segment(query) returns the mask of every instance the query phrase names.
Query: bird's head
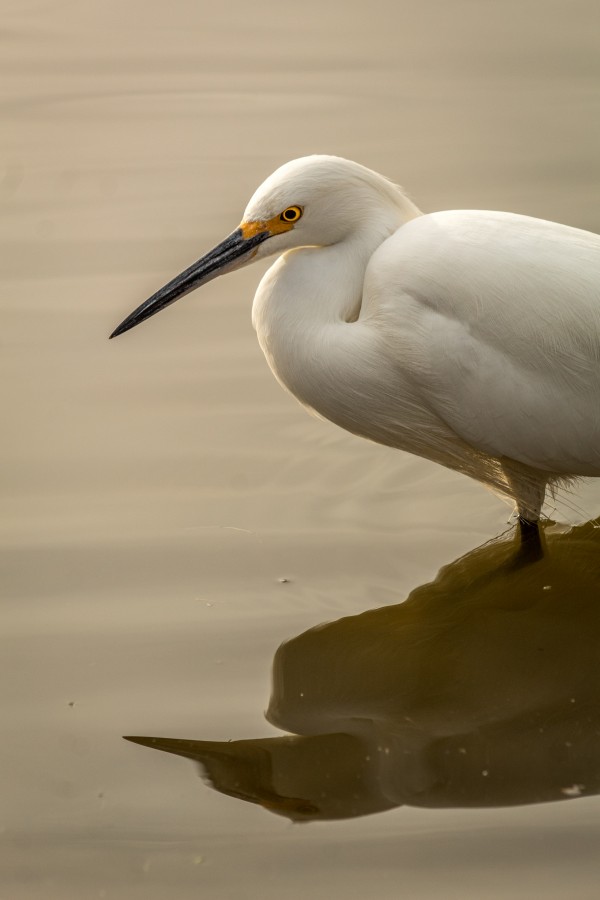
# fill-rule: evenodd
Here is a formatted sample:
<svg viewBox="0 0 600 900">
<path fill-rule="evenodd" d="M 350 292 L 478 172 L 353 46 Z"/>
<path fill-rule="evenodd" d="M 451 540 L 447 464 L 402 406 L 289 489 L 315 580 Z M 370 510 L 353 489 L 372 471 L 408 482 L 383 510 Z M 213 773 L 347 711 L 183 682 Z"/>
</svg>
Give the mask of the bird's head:
<svg viewBox="0 0 600 900">
<path fill-rule="evenodd" d="M 343 240 L 363 223 L 381 216 L 382 209 L 396 209 L 399 218 L 409 218 L 418 212 L 395 185 L 376 173 L 356 163 L 334 156 L 315 155 L 294 160 L 283 165 L 267 178 L 250 199 L 240 224 L 226 239 L 162 288 L 129 315 L 113 332 L 114 337 L 134 327 L 194 289 L 222 274 L 244 266 L 253 261 L 302 246 L 326 246 Z"/>
</svg>

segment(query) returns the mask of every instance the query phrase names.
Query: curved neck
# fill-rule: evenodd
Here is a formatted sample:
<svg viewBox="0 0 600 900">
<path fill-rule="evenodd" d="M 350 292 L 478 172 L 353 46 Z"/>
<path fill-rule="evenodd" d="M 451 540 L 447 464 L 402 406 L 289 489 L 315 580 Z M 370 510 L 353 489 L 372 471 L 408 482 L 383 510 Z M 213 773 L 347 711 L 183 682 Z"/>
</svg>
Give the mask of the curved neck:
<svg viewBox="0 0 600 900">
<path fill-rule="evenodd" d="M 331 245 L 302 247 L 283 253 L 264 276 L 255 295 L 253 307 L 253 323 L 262 347 L 269 358 L 270 345 L 293 338 L 301 338 L 311 332 L 319 332 L 325 323 L 357 321 L 362 303 L 364 276 L 369 260 L 378 247 L 405 222 L 420 215 L 420 211 L 403 195 L 397 194 L 397 201 L 377 208 L 375 216 L 369 216 L 342 241 Z"/>
<path fill-rule="evenodd" d="M 360 313 L 365 270 L 373 248 L 367 248 L 358 240 L 347 240 L 328 247 L 308 247 L 290 251 L 279 257 L 263 278 L 256 293 L 253 306 L 253 322 L 260 345 L 275 376 L 292 393 L 307 405 L 315 406 L 313 398 L 307 392 L 311 384 L 316 388 L 322 380 L 328 354 L 337 348 L 337 340 L 331 336 L 331 330 L 339 331 L 339 326 L 357 320 Z"/>
<path fill-rule="evenodd" d="M 376 219 L 367 219 L 343 241 L 324 247 L 303 247 L 284 253 L 265 274 L 256 293 L 253 306 L 253 322 L 262 349 L 273 372 L 282 385 L 306 406 L 351 431 L 358 430 L 351 411 L 350 384 L 356 381 L 357 371 L 363 380 L 365 371 L 374 368 L 366 358 L 362 366 L 357 365 L 358 359 L 373 356 L 372 336 L 367 319 L 361 318 L 365 272 L 372 256 L 379 246 L 409 218 L 419 214 L 417 210 L 411 215 L 397 204 L 378 208 Z M 353 390 L 368 390 L 364 381 Z"/>
</svg>

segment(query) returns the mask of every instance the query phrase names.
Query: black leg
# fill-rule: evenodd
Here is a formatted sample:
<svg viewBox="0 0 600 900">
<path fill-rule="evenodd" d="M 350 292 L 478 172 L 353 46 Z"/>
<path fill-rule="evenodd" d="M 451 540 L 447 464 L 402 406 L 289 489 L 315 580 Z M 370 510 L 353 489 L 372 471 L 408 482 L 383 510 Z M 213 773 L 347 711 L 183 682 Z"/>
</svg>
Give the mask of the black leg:
<svg viewBox="0 0 600 900">
<path fill-rule="evenodd" d="M 542 558 L 544 554 L 543 546 L 538 521 L 531 521 L 519 515 L 518 522 L 520 540 L 520 544 L 516 561 L 518 565 L 534 562 Z"/>
<path fill-rule="evenodd" d="M 531 521 L 520 515 L 519 514 L 518 518 L 521 540 L 521 542 L 524 543 L 530 540 L 535 540 L 539 541 L 539 525 L 538 521 Z"/>
</svg>

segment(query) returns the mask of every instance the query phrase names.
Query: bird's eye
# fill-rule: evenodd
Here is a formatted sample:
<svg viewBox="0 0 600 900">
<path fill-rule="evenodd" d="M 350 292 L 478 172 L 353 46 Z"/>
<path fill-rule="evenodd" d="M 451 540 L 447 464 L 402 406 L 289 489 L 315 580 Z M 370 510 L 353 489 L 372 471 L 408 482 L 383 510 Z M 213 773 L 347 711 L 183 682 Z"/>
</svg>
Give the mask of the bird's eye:
<svg viewBox="0 0 600 900">
<path fill-rule="evenodd" d="M 292 223 L 298 221 L 301 217 L 303 212 L 301 208 L 297 206 L 292 206 L 287 208 L 282 212 L 280 216 L 280 220 L 287 223 Z"/>
</svg>

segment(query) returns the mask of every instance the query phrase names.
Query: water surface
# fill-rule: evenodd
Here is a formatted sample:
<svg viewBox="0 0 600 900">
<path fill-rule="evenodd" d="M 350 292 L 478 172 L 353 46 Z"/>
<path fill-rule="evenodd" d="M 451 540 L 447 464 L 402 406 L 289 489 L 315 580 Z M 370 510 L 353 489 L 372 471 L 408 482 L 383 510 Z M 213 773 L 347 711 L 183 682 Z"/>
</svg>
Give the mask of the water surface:
<svg viewBox="0 0 600 900">
<path fill-rule="evenodd" d="M 82 897 L 354 897 L 596 897 L 598 870 L 597 674 L 592 664 L 597 640 L 595 532 L 587 523 L 600 511 L 600 490 L 591 483 L 547 510 L 560 524 L 546 534 L 556 561 L 535 576 L 501 569 L 511 550 L 507 507 L 474 483 L 420 460 L 360 441 L 310 417 L 274 383 L 249 325 L 258 266 L 213 283 L 116 342 L 105 339 L 126 313 L 235 227 L 251 191 L 281 162 L 313 151 L 354 158 L 404 184 L 420 208 L 503 208 L 598 230 L 598 12 L 594 2 L 420 3 L 232 4 L 84 2 L 7 4 L 1 41 L 2 377 L 4 388 L 2 707 L 2 894 L 12 899 Z M 213 791 L 196 778 L 192 763 L 121 740 L 123 734 L 242 748 L 241 772 L 221 764 Z M 339 781 L 360 775 L 359 803 L 346 785 L 325 791 L 319 780 L 340 759 Z M 257 767 L 243 756 L 252 740 L 283 748 L 284 766 L 261 751 Z M 308 677 L 314 693 L 308 711 L 292 693 Z M 274 657 L 276 681 L 267 720 Z"/>
</svg>

